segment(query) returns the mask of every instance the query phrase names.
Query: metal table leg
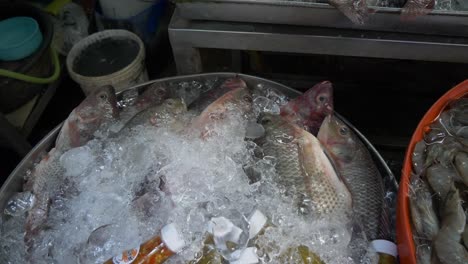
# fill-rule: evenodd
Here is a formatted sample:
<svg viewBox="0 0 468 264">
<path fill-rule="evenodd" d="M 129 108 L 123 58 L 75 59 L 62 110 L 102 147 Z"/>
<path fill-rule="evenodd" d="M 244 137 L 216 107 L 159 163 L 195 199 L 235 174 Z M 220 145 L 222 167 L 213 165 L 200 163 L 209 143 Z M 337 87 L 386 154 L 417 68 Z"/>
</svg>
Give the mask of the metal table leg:
<svg viewBox="0 0 468 264">
<path fill-rule="evenodd" d="M 184 74 L 198 73 L 202 72 L 202 65 L 200 53 L 198 49 L 193 46 L 193 43 L 184 38 L 178 31 L 171 30 L 171 26 L 169 26 L 169 37 L 171 44 L 178 73 L 186 75 Z M 182 19 L 178 21 L 178 25 L 182 26 L 188 25 L 188 21 L 182 20 Z M 173 16 L 170 25 L 174 19 L 178 19 Z"/>
</svg>

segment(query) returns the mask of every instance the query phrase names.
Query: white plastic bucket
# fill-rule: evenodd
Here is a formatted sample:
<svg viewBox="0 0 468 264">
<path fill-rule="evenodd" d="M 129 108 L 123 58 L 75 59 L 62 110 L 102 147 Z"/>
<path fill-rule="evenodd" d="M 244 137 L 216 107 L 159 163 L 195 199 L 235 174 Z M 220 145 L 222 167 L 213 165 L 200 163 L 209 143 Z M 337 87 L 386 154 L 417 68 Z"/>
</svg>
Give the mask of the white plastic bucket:
<svg viewBox="0 0 468 264">
<path fill-rule="evenodd" d="M 83 39 L 73 46 L 68 55 L 66 61 L 68 71 L 72 79 L 80 85 L 85 94 L 89 94 L 93 89 L 107 85 L 112 85 L 116 91 L 120 91 L 130 86 L 140 83 L 148 81 L 148 76 L 145 64 L 145 49 L 142 40 L 135 34 L 126 30 L 106 30 L 91 35 Z M 92 45 L 105 39 L 120 40 L 134 40 L 138 45 L 138 51 L 134 59 L 127 65 L 117 71 L 100 76 L 86 76 L 75 71 L 75 64 L 80 55 Z"/>
<path fill-rule="evenodd" d="M 103 15 L 106 17 L 114 19 L 126 19 L 134 16 L 138 14 L 147 8 L 151 7 L 154 2 L 153 0 L 99 0 L 101 7 Z"/>
</svg>

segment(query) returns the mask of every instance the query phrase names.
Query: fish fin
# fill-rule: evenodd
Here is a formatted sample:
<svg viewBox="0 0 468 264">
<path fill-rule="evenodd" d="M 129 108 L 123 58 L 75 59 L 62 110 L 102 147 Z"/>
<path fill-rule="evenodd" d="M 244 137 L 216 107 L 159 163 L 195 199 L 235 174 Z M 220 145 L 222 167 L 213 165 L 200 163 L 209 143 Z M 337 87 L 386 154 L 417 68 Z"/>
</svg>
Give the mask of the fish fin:
<svg viewBox="0 0 468 264">
<path fill-rule="evenodd" d="M 386 199 L 384 198 L 385 199 L 381 202 L 383 203 L 381 216 L 379 228 L 379 238 L 390 240 L 394 240 L 391 236 L 391 226 L 390 213 L 389 211 L 390 205 Z"/>
<path fill-rule="evenodd" d="M 401 20 L 404 21 L 411 21 L 416 19 L 417 17 L 422 16 L 429 14 L 432 10 L 435 4 L 435 0 L 423 1 L 409 0 L 402 9 L 401 16 Z"/>
<path fill-rule="evenodd" d="M 349 191 L 350 189 L 347 182 L 341 174 L 339 169 L 339 165 L 336 163 L 334 155 L 325 147 L 324 147 L 322 143 L 320 141 L 320 144 L 325 155 L 328 159 L 334 170 L 338 178 L 345 186 L 348 190 Z"/>
</svg>

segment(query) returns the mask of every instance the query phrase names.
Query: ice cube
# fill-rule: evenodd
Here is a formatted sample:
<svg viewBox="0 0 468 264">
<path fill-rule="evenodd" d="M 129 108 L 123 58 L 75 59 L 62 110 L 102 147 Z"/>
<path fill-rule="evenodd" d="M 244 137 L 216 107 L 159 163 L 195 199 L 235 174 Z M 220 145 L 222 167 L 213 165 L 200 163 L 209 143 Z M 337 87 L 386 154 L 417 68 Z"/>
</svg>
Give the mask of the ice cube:
<svg viewBox="0 0 468 264">
<path fill-rule="evenodd" d="M 265 132 L 264 127 L 256 122 L 255 122 L 252 121 L 247 123 L 246 131 L 245 133 L 245 137 L 249 139 L 254 139 L 259 138 L 263 136 Z"/>
<path fill-rule="evenodd" d="M 251 239 L 255 237 L 263 228 L 265 225 L 267 221 L 267 219 L 265 215 L 261 212 L 259 210 L 255 210 L 253 214 L 249 217 L 249 239 Z"/>
<path fill-rule="evenodd" d="M 259 259 L 256 253 L 256 248 L 254 247 L 249 247 L 242 250 L 236 251 L 233 255 L 237 258 L 235 259 L 237 260 L 229 262 L 232 264 L 254 264 L 259 263 Z"/>
<path fill-rule="evenodd" d="M 173 223 L 166 225 L 161 231 L 161 237 L 163 241 L 169 249 L 173 252 L 178 252 L 184 248 L 185 246 L 185 242 L 183 238 L 181 233 L 179 232 L 177 226 Z"/>
<path fill-rule="evenodd" d="M 23 215 L 34 205 L 35 197 L 31 192 L 25 191 L 27 192 L 22 192 L 14 194 L 7 202 L 4 211 L 5 214 L 13 216 L 18 216 Z"/>
<path fill-rule="evenodd" d="M 95 158 L 94 154 L 89 146 L 85 144 L 85 146 L 74 148 L 66 152 L 60 157 L 60 161 L 62 165 L 66 170 L 67 175 L 72 176 L 77 176 L 84 172 L 88 167 L 93 162 Z"/>
<path fill-rule="evenodd" d="M 246 218 L 239 211 L 235 210 L 230 210 L 225 212 L 225 218 L 224 216 L 212 218 L 207 227 L 208 231 L 213 234 L 214 240 L 216 247 L 220 252 L 223 257 L 227 260 L 233 260 L 234 258 L 232 254 L 237 250 L 241 250 L 245 248 L 247 244 L 249 231 L 248 230 L 248 223 Z"/>
<path fill-rule="evenodd" d="M 126 91 L 122 92 L 122 98 L 119 102 L 118 100 L 118 106 L 122 108 L 128 107 L 133 105 L 137 99 L 138 95 L 138 90 L 136 89 L 130 89 L 128 90 L 124 90 Z"/>
</svg>

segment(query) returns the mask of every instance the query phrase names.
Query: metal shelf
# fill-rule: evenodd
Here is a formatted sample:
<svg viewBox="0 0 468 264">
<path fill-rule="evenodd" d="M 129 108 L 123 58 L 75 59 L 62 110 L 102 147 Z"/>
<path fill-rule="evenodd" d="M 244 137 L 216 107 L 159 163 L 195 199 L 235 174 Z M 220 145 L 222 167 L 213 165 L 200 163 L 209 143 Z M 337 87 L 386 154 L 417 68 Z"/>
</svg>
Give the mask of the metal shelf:
<svg viewBox="0 0 468 264">
<path fill-rule="evenodd" d="M 369 16 L 368 22 L 364 25 L 354 25 L 335 8 L 323 3 L 315 3 L 303 1 L 283 0 L 196 0 L 190 1 L 176 0 L 180 17 L 190 20 L 205 20 L 261 23 L 295 25 L 339 28 L 348 29 L 370 30 L 437 35 L 456 36 L 468 36 L 468 11 L 433 11 L 429 14 L 412 21 L 402 21 L 400 16 L 401 8 L 392 8 L 372 7 L 377 12 Z"/>
<path fill-rule="evenodd" d="M 199 52 L 199 48 L 210 48 L 234 50 L 250 50 L 283 52 L 307 54 L 320 54 L 350 56 L 399 59 L 468 63 L 468 37 L 416 33 L 381 31 L 350 28 L 339 28 L 244 22 L 236 22 L 205 20 L 194 20 L 183 17 L 179 6 L 174 13 L 169 28 L 169 34 L 179 74 L 185 74 L 198 73 L 203 71 Z M 468 30 L 468 26 L 464 29 Z"/>
</svg>

